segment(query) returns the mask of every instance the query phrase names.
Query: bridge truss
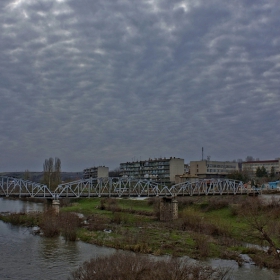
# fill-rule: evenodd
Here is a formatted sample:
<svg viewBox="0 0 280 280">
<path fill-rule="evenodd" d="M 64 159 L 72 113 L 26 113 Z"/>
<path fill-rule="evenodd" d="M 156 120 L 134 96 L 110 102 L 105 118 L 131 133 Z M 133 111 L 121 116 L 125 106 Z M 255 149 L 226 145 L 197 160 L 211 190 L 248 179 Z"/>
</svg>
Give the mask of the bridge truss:
<svg viewBox="0 0 280 280">
<path fill-rule="evenodd" d="M 122 197 L 139 196 L 155 196 L 172 195 L 167 187 L 159 184 L 153 181 L 143 179 L 121 178 L 88 178 L 90 179 L 80 180 L 76 181 L 59 185 L 55 191 L 55 195 L 59 197 L 99 197 L 103 196 L 110 197 Z"/>
<path fill-rule="evenodd" d="M 8 177 L 0 177 L 0 196 L 32 197 L 56 199 L 68 197 L 69 198 L 92 197 L 139 197 L 162 196 L 184 196 L 207 195 L 212 195 L 247 194 L 253 191 L 246 189 L 241 181 L 225 179 L 201 179 L 193 181 L 188 181 L 170 186 L 165 185 L 159 182 L 144 179 L 122 178 L 93 178 L 60 184 L 52 193 L 46 185 L 25 180 Z"/>
<path fill-rule="evenodd" d="M 174 195 L 179 196 L 190 195 L 188 196 L 199 195 L 215 195 L 244 194 L 249 192 L 244 186 L 242 181 L 239 181 L 227 179 L 201 179 L 193 182 L 192 181 L 188 181 L 178 184 L 174 185 L 170 188 L 170 192 Z"/>
<path fill-rule="evenodd" d="M 234 180 L 224 179 L 204 179 L 193 181 L 188 181 L 178 184 L 170 186 L 167 186 L 158 182 L 152 181 L 145 179 L 119 178 L 91 178 L 89 179 L 76 181 L 59 185 L 55 191 L 55 195 L 58 197 L 116 197 L 138 197 L 161 196 L 182 196 L 205 195 L 212 195 L 243 194 L 248 193 L 248 190 L 244 187 L 243 182 Z"/>
<path fill-rule="evenodd" d="M 41 184 L 26 180 L 9 177 L 4 176 L 0 176 L 0 196 L 10 197 L 29 197 L 48 198 L 52 198 L 55 196 L 54 195 L 49 189 L 46 185 Z"/>
</svg>

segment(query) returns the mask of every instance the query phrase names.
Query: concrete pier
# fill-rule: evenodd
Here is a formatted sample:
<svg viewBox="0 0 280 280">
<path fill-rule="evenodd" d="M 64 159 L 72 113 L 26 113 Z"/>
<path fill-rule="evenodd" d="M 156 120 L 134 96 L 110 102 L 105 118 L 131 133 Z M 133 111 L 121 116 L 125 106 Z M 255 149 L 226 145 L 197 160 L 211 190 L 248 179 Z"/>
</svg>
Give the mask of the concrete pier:
<svg viewBox="0 0 280 280">
<path fill-rule="evenodd" d="M 58 213 L 59 215 L 60 205 L 60 201 L 58 200 L 53 200 L 52 203 L 52 207 L 57 215 Z"/>
<path fill-rule="evenodd" d="M 171 197 L 165 197 L 161 199 L 160 204 L 160 220 L 163 221 L 170 221 L 178 219 L 178 202 L 175 198 Z"/>
</svg>

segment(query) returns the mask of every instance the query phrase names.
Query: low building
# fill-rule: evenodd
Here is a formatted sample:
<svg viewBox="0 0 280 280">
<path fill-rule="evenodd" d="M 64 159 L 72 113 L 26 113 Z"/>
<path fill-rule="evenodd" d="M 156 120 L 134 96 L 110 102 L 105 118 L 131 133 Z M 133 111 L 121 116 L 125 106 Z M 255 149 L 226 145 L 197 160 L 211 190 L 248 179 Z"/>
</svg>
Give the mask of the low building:
<svg viewBox="0 0 280 280">
<path fill-rule="evenodd" d="M 254 176 L 255 178 L 257 169 L 260 168 L 264 167 L 266 169 L 267 175 L 268 173 L 269 175 L 274 167 L 274 172 L 275 174 L 279 174 L 280 170 L 280 159 L 275 159 L 277 160 L 264 160 L 252 161 L 242 162 L 242 170 L 248 172 L 253 178 Z"/>
<path fill-rule="evenodd" d="M 198 176 L 194 175 L 193 176 L 188 173 L 184 173 L 183 175 L 176 175 L 175 178 L 175 184 L 183 183 L 188 181 L 191 182 L 195 182 L 199 179 Z"/>
<path fill-rule="evenodd" d="M 268 185 L 270 189 L 279 189 L 280 187 L 280 181 L 279 180 L 274 182 L 269 182 Z"/>
<path fill-rule="evenodd" d="M 124 176 L 136 178 L 144 178 L 162 181 L 175 183 L 175 175 L 182 175 L 184 172 L 184 159 L 172 157 L 168 158 L 161 158 L 151 159 L 140 161 L 121 163 L 120 165 L 121 175 Z"/>
<path fill-rule="evenodd" d="M 84 169 L 83 172 L 83 177 L 84 179 L 95 178 L 108 178 L 109 176 L 109 168 L 104 166 L 99 166 L 97 167 L 93 167 Z"/>
<path fill-rule="evenodd" d="M 190 174 L 193 178 L 193 176 L 197 176 L 199 178 L 223 178 L 227 176 L 229 174 L 235 171 L 238 171 L 238 163 L 236 162 L 222 161 L 217 161 L 201 160 L 199 161 L 191 161 L 190 164 Z"/>
</svg>

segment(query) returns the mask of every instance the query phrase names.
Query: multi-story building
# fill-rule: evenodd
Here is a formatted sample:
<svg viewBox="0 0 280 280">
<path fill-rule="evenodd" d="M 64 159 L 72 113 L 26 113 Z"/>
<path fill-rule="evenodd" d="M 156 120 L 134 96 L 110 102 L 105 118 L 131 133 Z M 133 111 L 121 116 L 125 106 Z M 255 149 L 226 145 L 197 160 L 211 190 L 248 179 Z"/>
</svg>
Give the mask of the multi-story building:
<svg viewBox="0 0 280 280">
<path fill-rule="evenodd" d="M 184 173 L 184 159 L 172 157 L 168 158 L 161 158 L 151 159 L 140 161 L 121 163 L 120 165 L 121 175 L 124 176 L 138 178 L 149 178 L 155 180 L 161 180 L 171 182 L 175 182 L 175 176 L 180 175 Z"/>
<path fill-rule="evenodd" d="M 188 164 L 184 164 L 184 174 L 189 174 L 190 172 L 190 165 Z"/>
<path fill-rule="evenodd" d="M 275 174 L 279 174 L 280 170 L 280 159 L 275 159 L 277 160 L 264 160 L 252 161 L 242 162 L 242 169 L 243 171 L 247 171 L 252 177 L 256 176 L 256 172 L 258 168 L 262 168 L 263 166 L 266 170 L 268 175 L 269 173 L 270 175 L 272 168 L 274 168 L 274 172 Z"/>
<path fill-rule="evenodd" d="M 84 179 L 88 179 L 92 177 L 93 178 L 108 178 L 109 176 L 109 168 L 104 166 L 99 166 L 97 167 L 93 167 L 84 169 L 83 172 L 83 177 Z"/>
<path fill-rule="evenodd" d="M 192 176 L 196 176 L 199 178 L 222 178 L 227 176 L 228 174 L 238 170 L 238 163 L 236 162 L 222 161 L 221 161 L 199 160 L 201 161 L 191 161 L 190 164 L 190 175 Z"/>
</svg>

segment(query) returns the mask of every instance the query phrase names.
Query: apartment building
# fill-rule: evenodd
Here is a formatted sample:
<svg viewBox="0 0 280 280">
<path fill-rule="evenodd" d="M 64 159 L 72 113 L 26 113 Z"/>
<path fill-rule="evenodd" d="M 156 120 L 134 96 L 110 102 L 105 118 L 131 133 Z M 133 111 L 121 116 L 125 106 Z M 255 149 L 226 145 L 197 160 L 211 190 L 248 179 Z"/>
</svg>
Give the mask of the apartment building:
<svg viewBox="0 0 280 280">
<path fill-rule="evenodd" d="M 155 180 L 162 180 L 166 182 L 175 182 L 175 176 L 184 174 L 184 159 L 172 157 L 169 158 L 159 158 L 151 159 L 140 161 L 128 162 L 120 164 L 121 175 L 124 176 L 138 178 L 147 178 Z"/>
<path fill-rule="evenodd" d="M 274 167 L 274 170 L 275 174 L 279 174 L 280 170 L 280 159 L 275 159 L 277 160 L 266 160 L 252 161 L 242 162 L 242 169 L 243 171 L 247 171 L 250 175 L 254 177 L 256 174 L 257 168 L 261 168 L 264 167 L 269 175 L 271 172 L 272 167 Z"/>
<path fill-rule="evenodd" d="M 99 166 L 97 167 L 93 167 L 84 169 L 83 172 L 83 177 L 84 179 L 88 179 L 92 177 L 93 178 L 108 178 L 109 176 L 109 168 L 104 166 Z"/>
<path fill-rule="evenodd" d="M 199 178 L 221 178 L 226 177 L 226 175 L 235 171 L 238 171 L 238 162 L 221 161 L 199 160 L 201 161 L 191 161 L 190 164 L 190 175 L 192 176 L 196 176 Z"/>
</svg>

